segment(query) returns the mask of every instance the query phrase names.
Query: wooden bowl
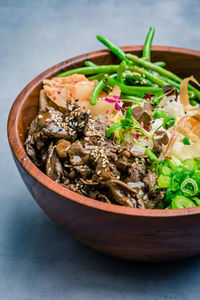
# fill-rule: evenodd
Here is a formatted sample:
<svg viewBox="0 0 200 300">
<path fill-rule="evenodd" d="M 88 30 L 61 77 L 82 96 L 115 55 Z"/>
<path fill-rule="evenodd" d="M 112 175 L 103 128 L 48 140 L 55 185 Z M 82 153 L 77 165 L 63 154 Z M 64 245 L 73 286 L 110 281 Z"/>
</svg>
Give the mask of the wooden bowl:
<svg viewBox="0 0 200 300">
<path fill-rule="evenodd" d="M 23 145 L 27 133 L 27 129 L 31 122 L 38 112 L 38 98 L 39 92 L 42 86 L 42 80 L 53 76 L 65 70 L 77 67 L 82 66 L 84 61 L 88 59 L 98 64 L 107 64 L 119 62 L 109 51 L 105 50 L 82 55 L 65 61 L 52 67 L 41 74 L 34 79 L 24 88 L 15 101 L 11 109 L 8 120 L 8 137 L 14 160 L 24 182 L 34 198 L 40 206 L 54 222 L 60 226 L 68 233 L 85 244 L 93 248 L 108 254 L 122 258 L 136 261 L 151 262 L 160 262 L 180 259 L 200 253 L 200 207 L 175 210 L 158 210 L 130 208 L 105 203 L 82 196 L 60 185 L 49 178 L 36 167 L 27 155 Z M 152 61 L 165 61 L 167 64 L 167 68 L 183 78 L 193 74 L 200 81 L 200 52 L 185 49 L 161 46 L 154 46 L 152 49 Z M 121 48 L 125 51 L 133 53 L 137 55 L 141 55 L 142 46 L 130 46 Z"/>
</svg>

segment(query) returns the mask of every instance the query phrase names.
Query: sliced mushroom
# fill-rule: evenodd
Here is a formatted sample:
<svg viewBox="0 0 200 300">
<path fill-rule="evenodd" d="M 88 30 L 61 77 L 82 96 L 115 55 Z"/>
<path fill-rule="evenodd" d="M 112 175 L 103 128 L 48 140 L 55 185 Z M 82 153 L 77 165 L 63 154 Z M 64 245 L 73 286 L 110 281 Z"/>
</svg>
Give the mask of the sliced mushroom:
<svg viewBox="0 0 200 300">
<path fill-rule="evenodd" d="M 102 182 L 102 185 L 108 188 L 108 193 L 111 199 L 116 202 L 124 206 L 129 207 L 137 207 L 137 201 L 139 197 L 137 191 L 133 189 L 132 189 L 126 184 L 121 181 L 112 179 L 110 180 L 109 180 Z"/>
<path fill-rule="evenodd" d="M 57 155 L 58 155 L 58 157 L 62 159 L 67 157 L 67 151 L 71 145 L 72 144 L 68 141 L 63 139 L 60 139 L 57 143 L 55 147 Z"/>
<path fill-rule="evenodd" d="M 46 111 L 41 111 L 43 112 L 40 112 L 37 116 L 31 123 L 29 130 L 29 135 L 31 135 L 38 132 L 44 127 L 46 123 L 49 119 L 50 117 L 50 113 Z"/>
<path fill-rule="evenodd" d="M 48 150 L 48 155 L 46 163 L 46 172 L 47 176 L 56 181 L 59 182 L 61 178 L 64 174 L 63 169 L 61 163 L 56 154 L 55 147 L 53 146 L 53 142 L 50 143 Z"/>
<path fill-rule="evenodd" d="M 78 140 L 75 142 L 74 142 L 68 150 L 69 160 L 70 158 L 70 163 L 73 165 L 83 165 L 87 164 L 89 158 L 89 154 L 87 154 L 82 145 L 80 141 Z"/>
</svg>

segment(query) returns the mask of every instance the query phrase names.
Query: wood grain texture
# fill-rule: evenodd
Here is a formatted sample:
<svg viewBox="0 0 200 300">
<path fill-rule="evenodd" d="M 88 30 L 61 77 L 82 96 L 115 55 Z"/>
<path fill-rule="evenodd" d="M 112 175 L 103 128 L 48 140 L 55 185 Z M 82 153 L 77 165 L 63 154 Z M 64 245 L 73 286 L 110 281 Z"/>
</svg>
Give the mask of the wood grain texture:
<svg viewBox="0 0 200 300">
<path fill-rule="evenodd" d="M 161 262 L 179 259 L 200 253 L 200 207 L 176 210 L 152 210 L 122 207 L 117 205 L 109 204 L 94 200 L 80 195 L 67 189 L 51 180 L 34 165 L 27 155 L 23 145 L 28 127 L 33 118 L 38 114 L 38 98 L 43 79 L 52 77 L 61 72 L 71 68 L 75 68 L 83 65 L 84 60 L 88 59 L 98 64 L 107 64 L 119 62 L 109 51 L 104 50 L 82 55 L 65 61 L 52 67 L 41 74 L 34 79 L 24 88 L 15 101 L 11 109 L 8 120 L 8 137 L 13 156 L 18 169 L 23 180 L 33 197 L 41 207 L 53 221 L 74 237 L 91 247 L 106 253 L 123 258 L 136 261 L 155 262 Z M 168 69 L 174 72 L 182 78 L 193 75 L 200 81 L 200 52 L 185 49 L 161 46 L 154 46 L 152 49 L 152 61 L 166 61 Z M 143 46 L 129 46 L 127 47 L 122 47 L 124 51 L 140 55 Z"/>
</svg>

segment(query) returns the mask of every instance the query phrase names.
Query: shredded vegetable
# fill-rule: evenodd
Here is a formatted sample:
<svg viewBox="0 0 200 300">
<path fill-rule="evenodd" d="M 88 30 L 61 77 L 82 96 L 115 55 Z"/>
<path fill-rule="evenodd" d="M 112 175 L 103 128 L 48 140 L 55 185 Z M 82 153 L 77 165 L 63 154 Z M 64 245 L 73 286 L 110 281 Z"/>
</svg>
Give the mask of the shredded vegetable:
<svg viewBox="0 0 200 300">
<path fill-rule="evenodd" d="M 182 81 L 180 85 L 180 100 L 184 107 L 185 111 L 198 110 L 200 110 L 200 108 L 192 107 L 189 101 L 188 90 L 188 82 L 191 81 L 195 83 L 199 86 L 200 86 L 200 85 L 196 79 L 192 76 L 191 76 L 182 80 Z M 194 89 L 193 86 L 192 88 Z M 196 92 L 196 89 L 195 90 Z"/>
</svg>

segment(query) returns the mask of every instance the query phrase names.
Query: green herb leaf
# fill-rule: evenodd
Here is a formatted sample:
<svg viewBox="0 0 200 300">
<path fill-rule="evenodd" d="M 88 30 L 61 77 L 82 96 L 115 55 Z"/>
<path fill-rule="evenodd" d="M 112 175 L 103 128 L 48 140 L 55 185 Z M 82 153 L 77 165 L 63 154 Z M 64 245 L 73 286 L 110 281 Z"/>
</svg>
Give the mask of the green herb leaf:
<svg viewBox="0 0 200 300">
<path fill-rule="evenodd" d="M 110 137 L 111 134 L 115 131 L 122 128 L 122 127 L 120 123 L 116 123 L 112 125 L 111 125 L 107 131 L 106 132 L 106 136 L 107 138 Z"/>
<path fill-rule="evenodd" d="M 167 116 L 167 112 L 160 110 L 155 110 L 155 112 L 153 117 L 154 121 L 156 119 L 162 118 L 165 119 Z"/>
<path fill-rule="evenodd" d="M 183 143 L 186 145 L 190 145 L 190 142 L 188 138 L 186 137 L 183 138 Z"/>
<path fill-rule="evenodd" d="M 128 106 L 126 111 L 125 118 L 126 119 L 127 119 L 131 120 L 132 118 L 132 111 L 133 109 L 129 106 Z"/>
<path fill-rule="evenodd" d="M 155 110 L 155 112 L 153 117 L 154 121 L 156 119 L 162 118 L 163 120 L 163 125 L 162 125 L 164 129 L 168 129 L 174 125 L 175 123 L 175 117 L 171 115 L 169 115 L 168 117 L 167 112 L 160 110 Z"/>
<path fill-rule="evenodd" d="M 133 120 L 126 119 L 122 119 L 121 121 L 121 125 L 124 130 L 131 129 L 132 128 L 134 124 Z"/>
<path fill-rule="evenodd" d="M 163 128 L 168 129 L 172 127 L 175 123 L 175 117 L 171 115 L 169 116 L 167 116 L 164 120 Z"/>
</svg>

